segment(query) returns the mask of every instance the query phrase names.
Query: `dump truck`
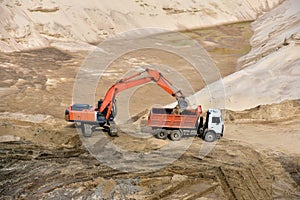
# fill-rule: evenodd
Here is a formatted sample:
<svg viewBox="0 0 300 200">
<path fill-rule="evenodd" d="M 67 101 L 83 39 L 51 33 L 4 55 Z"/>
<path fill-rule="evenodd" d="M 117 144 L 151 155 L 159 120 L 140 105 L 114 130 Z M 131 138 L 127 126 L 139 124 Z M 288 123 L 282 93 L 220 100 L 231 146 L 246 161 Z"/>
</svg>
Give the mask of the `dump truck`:
<svg viewBox="0 0 300 200">
<path fill-rule="evenodd" d="M 179 113 L 173 113 L 173 109 L 167 108 L 152 108 L 148 116 L 148 126 L 152 128 L 156 137 L 160 139 L 166 139 L 168 138 L 174 141 L 178 141 L 183 137 L 198 136 L 207 142 L 213 142 L 222 137 L 224 129 L 224 123 L 222 119 L 221 109 L 210 109 L 206 112 L 205 123 L 202 114 L 202 109 L 200 105 L 195 109 L 187 109 Z"/>
</svg>

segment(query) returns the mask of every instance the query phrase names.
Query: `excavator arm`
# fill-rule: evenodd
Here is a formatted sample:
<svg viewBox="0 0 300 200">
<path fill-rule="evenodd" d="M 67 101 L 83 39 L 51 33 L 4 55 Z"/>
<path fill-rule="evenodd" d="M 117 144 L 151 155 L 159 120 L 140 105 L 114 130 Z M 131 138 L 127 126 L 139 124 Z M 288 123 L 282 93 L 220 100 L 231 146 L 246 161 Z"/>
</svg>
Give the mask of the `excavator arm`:
<svg viewBox="0 0 300 200">
<path fill-rule="evenodd" d="M 135 74 L 129 77 L 122 79 L 109 88 L 109 89 L 106 94 L 100 107 L 99 106 L 99 112 L 103 113 L 102 112 L 106 109 L 107 109 L 106 116 L 105 116 L 108 121 L 109 118 L 112 110 L 115 97 L 118 93 L 124 90 L 153 81 L 154 82 L 163 89 L 167 92 L 174 97 L 175 97 L 178 102 L 178 105 L 181 111 L 185 110 L 187 108 L 188 104 L 182 92 L 179 90 L 159 72 L 148 68 L 143 71 Z M 136 77 L 140 76 L 146 72 L 147 74 L 148 72 L 148 76 L 140 78 L 137 79 Z"/>
</svg>

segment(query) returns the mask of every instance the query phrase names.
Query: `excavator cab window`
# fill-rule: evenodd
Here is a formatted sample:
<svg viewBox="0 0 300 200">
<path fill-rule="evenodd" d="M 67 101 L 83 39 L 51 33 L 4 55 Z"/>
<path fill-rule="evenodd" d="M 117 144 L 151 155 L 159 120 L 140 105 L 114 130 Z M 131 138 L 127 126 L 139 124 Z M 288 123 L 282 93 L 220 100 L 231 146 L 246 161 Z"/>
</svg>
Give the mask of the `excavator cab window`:
<svg viewBox="0 0 300 200">
<path fill-rule="evenodd" d="M 101 99 L 99 100 L 98 101 L 97 110 L 99 110 L 103 102 L 103 100 Z"/>
</svg>

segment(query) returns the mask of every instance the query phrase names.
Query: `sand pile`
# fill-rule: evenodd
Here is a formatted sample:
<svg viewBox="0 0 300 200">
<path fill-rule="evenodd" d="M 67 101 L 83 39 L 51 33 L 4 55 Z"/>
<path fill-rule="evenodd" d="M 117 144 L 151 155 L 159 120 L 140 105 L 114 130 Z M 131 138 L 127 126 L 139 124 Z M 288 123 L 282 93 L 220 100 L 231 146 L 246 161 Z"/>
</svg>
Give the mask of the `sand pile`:
<svg viewBox="0 0 300 200">
<path fill-rule="evenodd" d="M 91 44 L 97 43 L 112 35 L 125 31 L 138 28 L 153 27 L 157 27 L 170 30 L 179 30 L 190 29 L 220 24 L 251 20 L 256 19 L 258 14 L 268 11 L 283 1 L 281 0 L 251 0 L 219 1 L 215 0 L 201 1 L 188 0 L 183 2 L 178 1 L 154 0 L 125 0 L 121 2 L 116 0 L 104 1 L 99 2 L 94 0 L 90 1 L 71 0 L 63 1 L 34 1 L 20 0 L 16 1 L 4 0 L 0 6 L 0 22 L 2 25 L 0 28 L 0 51 L 9 52 L 13 51 L 53 46 L 71 50 L 88 49 L 92 48 Z"/>
<path fill-rule="evenodd" d="M 277 103 L 291 99 L 300 99 L 300 93 L 299 87 L 300 83 L 300 44 L 300 12 L 299 10 L 300 2 L 296 0 L 288 0 L 266 14 L 258 18 L 253 24 L 254 34 L 251 40 L 252 50 L 240 60 L 243 69 L 226 77 L 220 81 L 209 85 L 204 89 L 197 93 L 197 100 L 196 104 L 200 104 L 206 107 L 225 107 L 231 110 L 242 110 L 255 107 L 259 105 Z M 225 89 L 226 99 L 222 98 Z M 220 85 L 224 85 L 223 89 Z"/>
<path fill-rule="evenodd" d="M 299 119 L 300 117 L 300 101 L 299 99 L 297 100 L 291 100 L 285 101 L 281 103 L 268 105 L 261 105 L 254 108 L 243 110 L 245 111 L 239 111 L 235 112 L 230 110 L 226 111 L 226 121 L 231 122 L 267 122 L 282 121 Z"/>
</svg>

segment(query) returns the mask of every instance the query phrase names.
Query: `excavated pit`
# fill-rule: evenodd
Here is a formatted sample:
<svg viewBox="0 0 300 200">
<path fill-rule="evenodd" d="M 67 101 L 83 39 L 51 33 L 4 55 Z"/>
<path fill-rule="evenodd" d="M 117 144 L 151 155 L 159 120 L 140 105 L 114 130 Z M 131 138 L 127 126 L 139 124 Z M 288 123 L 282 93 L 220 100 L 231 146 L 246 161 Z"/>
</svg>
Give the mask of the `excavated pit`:
<svg viewBox="0 0 300 200">
<path fill-rule="evenodd" d="M 0 196 L 4 199 L 150 199 L 199 199 L 203 198 L 222 199 L 300 199 L 299 181 L 300 164 L 299 149 L 297 145 L 299 129 L 299 101 L 295 101 L 268 107 L 263 107 L 241 113 L 228 111 L 224 137 L 220 140 L 209 154 L 204 157 L 199 156 L 200 150 L 205 143 L 198 138 L 194 139 L 188 150 L 173 163 L 157 170 L 145 172 L 142 168 L 130 173 L 113 169 L 96 159 L 85 149 L 73 123 L 66 123 L 63 118 L 64 110 L 72 101 L 72 90 L 76 73 L 88 52 L 66 52 L 51 48 L 13 53 L 0 53 L 1 68 L 0 141 Z M 199 40 L 212 40 L 207 36 L 213 34 L 220 35 L 213 41 L 215 45 L 203 44 L 213 57 L 221 62 L 218 66 L 223 76 L 234 72 L 236 60 L 250 49 L 248 43 L 241 47 L 241 41 L 247 41 L 251 34 L 248 22 L 185 33 Z M 172 55 L 148 50 L 141 50 L 124 56 L 113 63 L 108 80 L 100 80 L 102 85 L 97 90 L 100 97 L 110 85 L 116 81 L 123 71 L 114 71 L 118 66 L 131 67 L 133 57 L 135 64 L 147 61 L 178 67 L 183 63 Z M 133 152 L 148 153 L 171 142 L 158 140 L 152 137 L 144 138 L 130 136 L 123 132 L 119 132 L 120 137 L 110 138 L 103 131 L 96 131 L 92 137 L 106 136 L 111 142 Z M 134 130 L 137 122 L 145 119 L 147 105 L 157 101 L 162 92 L 153 89 L 153 84 L 136 91 L 131 100 L 136 106 L 130 106 L 131 121 L 127 121 L 128 128 Z M 198 91 L 202 86 L 203 82 L 193 79 L 194 74 L 187 71 L 185 75 L 190 76 L 192 87 Z M 173 101 L 171 97 L 162 96 L 162 105 Z M 152 93 L 138 100 L 150 88 Z M 271 113 L 279 113 L 279 118 L 273 119 Z M 294 113 L 293 117 L 283 114 L 290 111 Z M 280 133 L 286 133 L 287 137 L 282 138 Z M 289 145 L 279 145 L 281 140 Z M 228 39 L 234 36 L 235 40 Z M 162 161 L 165 155 L 161 154 Z M 253 119 L 254 114 L 258 119 Z"/>
</svg>

